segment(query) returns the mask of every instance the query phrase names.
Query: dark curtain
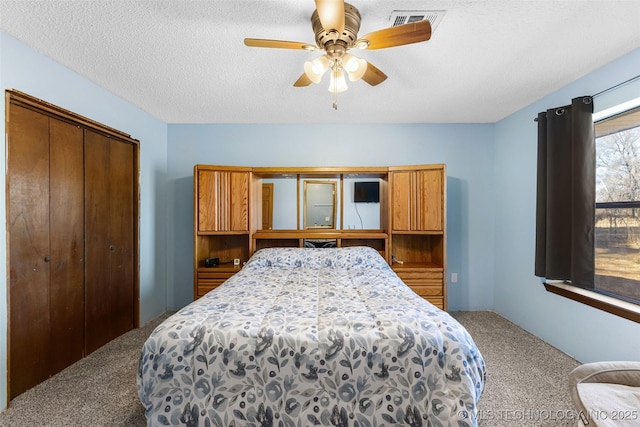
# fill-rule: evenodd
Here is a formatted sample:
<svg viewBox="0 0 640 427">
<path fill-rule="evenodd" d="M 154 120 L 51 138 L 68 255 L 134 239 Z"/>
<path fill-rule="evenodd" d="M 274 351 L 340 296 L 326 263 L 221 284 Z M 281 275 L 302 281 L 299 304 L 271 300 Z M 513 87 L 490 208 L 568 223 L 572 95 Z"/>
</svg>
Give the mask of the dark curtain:
<svg viewBox="0 0 640 427">
<path fill-rule="evenodd" d="M 592 117 L 593 105 L 591 97 L 574 98 L 571 105 L 552 109 L 539 113 L 537 120 L 538 124 L 538 152 L 535 275 L 549 279 L 570 281 L 575 285 L 593 288 L 594 278 L 595 177 L 595 148 L 594 129 Z"/>
</svg>

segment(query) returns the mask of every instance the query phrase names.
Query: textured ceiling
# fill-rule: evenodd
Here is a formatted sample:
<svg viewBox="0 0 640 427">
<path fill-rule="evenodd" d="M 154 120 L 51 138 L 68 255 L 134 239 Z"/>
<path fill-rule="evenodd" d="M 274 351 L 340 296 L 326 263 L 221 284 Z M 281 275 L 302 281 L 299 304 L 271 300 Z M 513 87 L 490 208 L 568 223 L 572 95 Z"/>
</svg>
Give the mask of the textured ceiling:
<svg viewBox="0 0 640 427">
<path fill-rule="evenodd" d="M 495 122 L 622 55 L 640 46 L 640 1 L 481 1 L 351 0 L 363 16 L 359 35 L 391 26 L 387 20 L 393 10 L 443 10 L 447 12 L 429 42 L 381 50 L 356 52 L 389 75 L 381 85 L 372 87 L 361 81 L 349 84 L 349 90 L 338 95 L 338 111 L 333 111 L 327 76 L 317 85 L 294 89 L 293 84 L 302 73 L 304 61 L 315 58 L 319 53 L 290 50 L 249 48 L 242 43 L 245 37 L 315 42 L 309 19 L 315 7 L 313 0 L 207 1 L 173 0 L 33 0 L 14 1 L 0 0 L 0 29 L 165 122 L 174 123 L 442 123 Z"/>
</svg>

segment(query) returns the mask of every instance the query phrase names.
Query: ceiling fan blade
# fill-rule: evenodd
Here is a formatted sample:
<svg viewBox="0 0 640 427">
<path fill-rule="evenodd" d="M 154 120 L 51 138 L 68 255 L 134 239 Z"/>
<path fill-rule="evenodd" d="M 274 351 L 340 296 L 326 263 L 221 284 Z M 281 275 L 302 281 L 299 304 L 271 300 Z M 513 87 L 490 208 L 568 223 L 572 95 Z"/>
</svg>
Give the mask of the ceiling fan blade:
<svg viewBox="0 0 640 427">
<path fill-rule="evenodd" d="M 294 83 L 294 87 L 302 87 L 309 86 L 312 82 L 310 78 L 308 77 L 306 73 L 303 73 L 298 80 Z"/>
<path fill-rule="evenodd" d="M 384 73 L 368 61 L 367 65 L 367 69 L 361 79 L 372 86 L 376 86 L 388 78 Z"/>
<path fill-rule="evenodd" d="M 326 31 L 336 30 L 338 33 L 342 33 L 344 29 L 345 23 L 344 0 L 315 0 L 316 8 L 320 22 L 325 30 Z"/>
<path fill-rule="evenodd" d="M 431 36 L 431 26 L 428 20 L 424 20 L 413 23 L 406 24 L 377 31 L 370 33 L 360 38 L 356 43 L 358 46 L 360 41 L 368 41 L 368 45 L 367 49 L 380 49 L 410 44 L 429 40 Z"/>
<path fill-rule="evenodd" d="M 299 42 L 291 41 L 273 40 L 265 39 L 245 38 L 243 43 L 247 46 L 252 47 L 270 48 L 293 49 L 300 49 L 310 51 L 317 50 L 317 47 L 308 43 Z"/>
</svg>

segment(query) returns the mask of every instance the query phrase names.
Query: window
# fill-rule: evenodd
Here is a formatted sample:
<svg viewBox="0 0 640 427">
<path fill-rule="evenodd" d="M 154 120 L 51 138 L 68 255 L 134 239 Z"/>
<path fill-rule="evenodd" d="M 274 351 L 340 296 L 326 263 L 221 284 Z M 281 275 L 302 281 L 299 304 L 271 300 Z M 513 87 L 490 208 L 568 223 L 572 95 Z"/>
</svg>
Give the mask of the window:
<svg viewBox="0 0 640 427">
<path fill-rule="evenodd" d="M 595 237 L 595 277 L 594 290 L 621 299 L 640 304 L 640 107 L 595 122 L 596 150 L 596 204 Z"/>
<path fill-rule="evenodd" d="M 571 106 L 552 109 L 538 114 L 538 183 L 536 211 L 536 252 L 535 275 L 544 279 L 545 290 L 640 323 L 640 97 L 595 114 L 579 101 L 584 98 L 573 98 Z"/>
</svg>

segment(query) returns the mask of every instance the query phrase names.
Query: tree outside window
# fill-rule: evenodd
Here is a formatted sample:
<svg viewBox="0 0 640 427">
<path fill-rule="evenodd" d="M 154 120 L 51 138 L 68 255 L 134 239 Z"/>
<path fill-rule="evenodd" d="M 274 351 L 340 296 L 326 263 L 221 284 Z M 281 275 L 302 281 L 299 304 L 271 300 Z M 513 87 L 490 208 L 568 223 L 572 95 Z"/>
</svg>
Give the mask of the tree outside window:
<svg viewBox="0 0 640 427">
<path fill-rule="evenodd" d="M 604 293 L 640 304 L 640 109 L 636 109 L 596 123 L 596 213 L 595 236 L 595 289 Z"/>
</svg>

